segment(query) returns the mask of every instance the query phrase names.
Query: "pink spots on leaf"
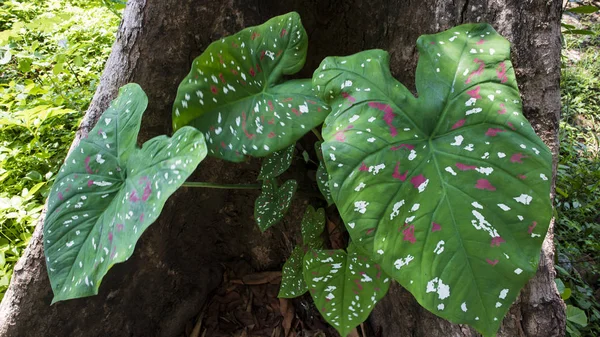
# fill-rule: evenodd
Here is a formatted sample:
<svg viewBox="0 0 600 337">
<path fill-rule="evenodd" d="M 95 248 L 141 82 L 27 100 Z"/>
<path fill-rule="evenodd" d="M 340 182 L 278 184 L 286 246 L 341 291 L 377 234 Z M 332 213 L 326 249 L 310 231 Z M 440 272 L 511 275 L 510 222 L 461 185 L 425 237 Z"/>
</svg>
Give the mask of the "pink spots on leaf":
<svg viewBox="0 0 600 337">
<path fill-rule="evenodd" d="M 255 39 L 260 36 L 260 34 L 256 32 L 252 32 L 251 37 L 252 40 L 256 40 Z"/>
<path fill-rule="evenodd" d="M 490 245 L 492 247 L 497 246 L 495 247 L 499 247 L 501 244 L 506 242 L 502 237 L 498 236 L 493 238 L 492 239 Z"/>
<path fill-rule="evenodd" d="M 464 171 L 470 170 L 474 170 L 478 167 L 477 166 L 462 164 L 464 163 L 456 163 L 455 165 L 459 170 Z"/>
<path fill-rule="evenodd" d="M 275 119 L 273 118 L 267 122 L 270 126 L 271 125 L 275 124 Z"/>
<path fill-rule="evenodd" d="M 117 224 L 116 227 L 117 231 L 120 232 L 124 229 L 124 225 L 122 224 Z"/>
<path fill-rule="evenodd" d="M 471 98 L 477 99 L 481 99 L 480 93 L 480 86 L 478 86 L 474 89 L 466 92 Z"/>
<path fill-rule="evenodd" d="M 147 180 L 144 188 L 142 197 L 142 201 L 147 201 L 150 196 L 152 191 L 150 182 L 148 181 Z"/>
<path fill-rule="evenodd" d="M 93 185 L 94 181 L 92 180 L 88 180 L 87 185 L 89 187 L 91 187 Z"/>
<path fill-rule="evenodd" d="M 511 122 L 507 122 L 507 124 L 513 131 L 516 130 L 516 129 L 512 123 Z"/>
<path fill-rule="evenodd" d="M 226 81 L 222 73 L 218 73 L 220 74 L 218 76 L 221 81 L 222 84 L 226 84 Z"/>
<path fill-rule="evenodd" d="M 457 121 L 452 127 L 451 129 L 453 130 L 461 127 L 464 125 L 466 120 L 464 119 L 460 119 L 462 120 Z"/>
<path fill-rule="evenodd" d="M 498 128 L 490 128 L 486 131 L 485 135 L 488 136 L 493 137 L 497 136 L 497 134 L 502 132 L 506 132 L 506 130 Z"/>
<path fill-rule="evenodd" d="M 491 191 L 495 191 L 497 189 L 486 179 L 479 179 L 476 184 L 475 187 L 475 188 L 485 190 Z"/>
<path fill-rule="evenodd" d="M 368 230 L 367 228 L 366 235 L 368 235 L 372 234 L 375 230 L 375 228 L 369 228 Z"/>
<path fill-rule="evenodd" d="M 135 190 L 130 194 L 129 199 L 132 202 L 137 202 L 141 199 L 137 196 L 137 194 Z"/>
<path fill-rule="evenodd" d="M 526 178 L 526 176 L 522 174 L 517 175 L 518 178 L 522 180 L 525 180 Z"/>
<path fill-rule="evenodd" d="M 211 84 L 211 89 L 210 89 L 212 94 L 215 95 L 219 94 L 218 93 L 218 88 L 216 86 L 212 85 Z"/>
<path fill-rule="evenodd" d="M 341 92 L 342 97 L 349 101 L 352 104 L 356 102 L 356 101 L 355 97 L 351 96 L 349 93 L 345 92 Z"/>
<path fill-rule="evenodd" d="M 353 126 L 355 125 L 348 125 L 345 129 L 340 131 L 336 132 L 335 137 L 336 140 L 341 142 L 345 142 L 346 138 L 344 134 L 346 132 L 355 127 Z"/>
<path fill-rule="evenodd" d="M 413 184 L 414 188 L 418 189 L 420 186 L 426 182 L 426 178 L 421 174 L 419 174 L 419 175 L 412 178 L 411 179 L 411 183 Z"/>
<path fill-rule="evenodd" d="M 242 129 L 247 138 L 251 140 L 252 139 L 255 137 L 255 134 L 252 134 L 247 131 L 247 120 L 246 122 L 247 117 L 245 113 L 246 112 L 242 112 L 242 122 L 241 120 L 242 125 Z"/>
<path fill-rule="evenodd" d="M 533 233 L 533 231 L 537 225 L 537 223 L 538 222 L 534 221 L 533 220 L 532 225 L 531 224 L 528 228 L 528 233 L 531 234 Z"/>
<path fill-rule="evenodd" d="M 393 151 L 400 150 L 398 149 L 406 148 L 408 150 L 412 150 L 416 147 L 414 145 L 410 144 L 401 144 L 397 146 L 392 146 L 390 149 Z"/>
<path fill-rule="evenodd" d="M 63 201 L 61 200 L 64 200 L 64 197 L 62 193 L 61 192 L 58 192 L 58 195 L 57 193 L 59 200 Z"/>
<path fill-rule="evenodd" d="M 500 106 L 501 109 L 497 111 L 499 115 L 500 114 L 504 114 L 508 111 L 507 110 L 504 103 L 501 103 Z"/>
<path fill-rule="evenodd" d="M 363 162 L 359 168 L 359 171 L 368 172 L 368 168 L 366 164 Z"/>
<path fill-rule="evenodd" d="M 441 226 L 438 224 L 434 222 L 432 222 L 432 227 L 431 232 L 441 231 Z"/>
<path fill-rule="evenodd" d="M 111 243 L 113 240 L 113 234 L 114 233 L 110 232 L 108 234 L 108 239 Z"/>
<path fill-rule="evenodd" d="M 492 260 L 488 258 L 486 258 L 486 262 L 491 265 L 494 266 L 500 261 L 498 259 Z"/>
<path fill-rule="evenodd" d="M 368 105 L 373 108 L 375 108 L 379 110 L 384 112 L 384 116 L 383 119 L 389 127 L 391 136 L 394 137 L 397 135 L 397 129 L 393 126 L 392 122 L 395 116 L 396 116 L 393 112 L 392 108 L 387 104 L 374 102 L 369 102 Z"/>
<path fill-rule="evenodd" d="M 363 287 L 359 279 L 355 279 L 354 282 L 359 290 L 360 291 L 364 290 L 363 289 Z M 364 272 L 360 272 L 363 273 L 360 275 L 364 274 Z"/>
<path fill-rule="evenodd" d="M 270 99 L 267 103 L 268 106 L 270 111 L 274 111 L 274 106 L 271 100 Z"/>
<path fill-rule="evenodd" d="M 286 29 L 282 29 L 281 34 L 280 32 L 280 37 L 284 37 L 285 36 L 287 32 Z"/>
<path fill-rule="evenodd" d="M 523 164 L 522 159 L 527 158 L 527 156 L 526 156 L 521 153 L 516 153 L 511 156 L 510 160 L 512 163 L 516 163 Z"/>
<path fill-rule="evenodd" d="M 267 136 L 269 138 L 273 138 L 277 135 L 273 132 L 270 132 Z"/>
<path fill-rule="evenodd" d="M 85 168 L 87 173 L 92 174 L 93 174 L 93 172 L 90 166 L 89 165 L 91 159 L 90 156 L 87 156 L 84 161 Z"/>
<path fill-rule="evenodd" d="M 475 76 L 478 76 L 482 74 L 484 69 L 485 69 L 485 62 L 476 58 L 473 61 L 479 65 L 478 69 L 470 73 L 465 83 L 468 84 L 473 80 L 471 79 Z"/>
<path fill-rule="evenodd" d="M 507 78 L 506 73 L 507 72 L 505 62 L 501 62 L 498 66 L 497 70 L 496 71 L 497 77 L 499 78 L 501 83 L 503 83 L 507 82 Z"/>
<path fill-rule="evenodd" d="M 291 97 L 287 97 L 289 98 L 285 98 L 281 101 L 284 102 L 289 102 L 293 101 L 293 98 Z"/>
<path fill-rule="evenodd" d="M 301 114 L 297 109 L 293 108 L 291 110 L 296 116 L 300 116 Z"/>
<path fill-rule="evenodd" d="M 238 75 L 238 71 L 237 70 L 232 68 L 231 71 L 232 74 L 234 75 Z"/>
<path fill-rule="evenodd" d="M 485 40 L 484 42 L 484 39 L 481 39 L 475 44 L 480 45 L 484 44 Z"/>
<path fill-rule="evenodd" d="M 408 174 L 408 170 L 403 173 L 405 174 L 401 174 L 399 169 L 400 165 L 400 162 L 397 162 L 394 171 L 392 175 L 393 178 L 400 180 L 404 182 L 406 179 Z"/>
<path fill-rule="evenodd" d="M 414 225 L 410 225 L 405 229 L 403 231 L 403 241 L 408 241 L 412 244 L 416 243 L 416 239 L 414 235 L 415 228 Z"/>
<path fill-rule="evenodd" d="M 252 66 L 249 70 L 250 75 L 254 77 L 256 74 L 256 73 L 253 67 Z"/>
<path fill-rule="evenodd" d="M 139 220 L 142 224 L 144 220 L 144 213 L 142 213 L 143 214 L 140 214 Z"/>
<path fill-rule="evenodd" d="M 265 53 L 264 49 L 262 52 L 261 50 L 260 56 L 260 60 L 263 60 L 265 56 L 266 51 Z"/>
</svg>

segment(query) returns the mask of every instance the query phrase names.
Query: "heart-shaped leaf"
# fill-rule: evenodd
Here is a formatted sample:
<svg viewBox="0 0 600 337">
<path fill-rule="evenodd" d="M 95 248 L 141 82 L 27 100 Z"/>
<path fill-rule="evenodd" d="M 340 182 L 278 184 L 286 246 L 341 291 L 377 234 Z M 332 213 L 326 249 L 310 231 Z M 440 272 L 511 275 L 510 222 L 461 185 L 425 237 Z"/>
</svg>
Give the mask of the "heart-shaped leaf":
<svg viewBox="0 0 600 337">
<path fill-rule="evenodd" d="M 255 202 L 254 217 L 261 231 L 263 231 L 276 224 L 282 219 L 290 204 L 297 187 L 297 182 L 294 180 L 288 180 L 279 188 L 275 179 L 264 180 L 261 193 Z"/>
<path fill-rule="evenodd" d="M 368 252 L 428 310 L 453 322 L 470 324 L 486 336 L 494 335 L 507 311 L 522 287 L 536 272 L 541 247 L 552 213 L 549 196 L 552 156 L 545 144 L 539 139 L 523 115 L 515 76 L 510 59 L 509 43 L 486 24 L 468 24 L 434 35 L 421 36 L 418 41 L 420 56 L 416 76 L 418 99 L 390 75 L 388 53 L 378 50 L 363 52 L 352 56 L 327 58 L 314 74 L 314 84 L 336 109 L 325 121 L 323 150 L 333 198 L 353 240 Z"/>
<path fill-rule="evenodd" d="M 381 270 L 380 266 L 361 253 L 351 244 L 347 253 L 342 250 L 331 250 L 327 251 L 315 250 L 307 252 L 304 257 L 304 277 L 316 306 L 325 320 L 333 326 L 343 336 L 347 336 L 349 332 L 361 323 L 365 321 L 376 303 L 386 294 L 390 283 L 389 277 Z"/>
<path fill-rule="evenodd" d="M 315 210 L 312 206 L 308 205 L 302 220 L 301 228 L 303 241 L 304 245 L 310 248 L 315 249 L 319 249 L 323 247 L 323 240 L 321 237 L 325 227 L 325 212 L 323 208 Z"/>
<path fill-rule="evenodd" d="M 57 177 L 48 199 L 48 211 L 44 226 L 44 245 L 49 277 L 54 294 L 53 302 L 97 294 L 102 278 L 114 264 L 125 261 L 131 256 L 135 244 L 146 228 L 156 220 L 167 199 L 187 178 L 206 155 L 206 149 L 202 133 L 191 127 L 180 128 L 171 138 L 160 136 L 147 141 L 142 148 L 135 147 L 142 115 L 147 105 L 147 97 L 137 84 L 130 84 L 121 88 L 118 97 L 104 113 L 91 131 L 68 156 Z"/>
<path fill-rule="evenodd" d="M 262 180 L 267 179 L 274 178 L 280 175 L 287 170 L 290 166 L 292 162 L 294 153 L 295 146 L 291 146 L 281 151 L 274 152 L 263 159 L 261 170 L 259 174 L 258 179 Z"/>
<path fill-rule="evenodd" d="M 325 227 L 325 214 L 324 209 L 320 208 L 316 211 L 313 207 L 309 205 L 306 210 L 302 220 L 301 230 L 302 230 L 303 245 L 297 245 L 284 265 L 282 271 L 282 280 L 280 290 L 278 297 L 283 298 L 295 298 L 305 293 L 308 289 L 303 277 L 303 258 L 305 253 L 305 249 L 319 249 L 323 247 L 323 241 L 321 235 Z"/>
<path fill-rule="evenodd" d="M 232 161 L 242 161 L 246 155 L 261 157 L 290 146 L 312 128 L 322 123 L 330 109 L 312 93 L 311 80 L 292 80 L 280 84 L 282 76 L 296 73 L 304 66 L 308 41 L 298 14 L 294 12 L 276 17 L 259 26 L 247 28 L 236 34 L 212 43 L 193 63 L 190 73 L 180 84 L 173 110 L 173 122 L 174 130 L 188 124 L 204 132 L 208 145 L 210 155 Z"/>
</svg>

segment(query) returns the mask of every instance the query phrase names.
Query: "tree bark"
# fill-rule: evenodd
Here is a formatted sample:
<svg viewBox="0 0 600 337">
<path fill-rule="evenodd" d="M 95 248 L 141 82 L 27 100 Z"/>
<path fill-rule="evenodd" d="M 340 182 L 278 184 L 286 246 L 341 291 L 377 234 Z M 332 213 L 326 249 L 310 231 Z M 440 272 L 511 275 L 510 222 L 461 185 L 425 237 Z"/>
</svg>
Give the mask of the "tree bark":
<svg viewBox="0 0 600 337">
<path fill-rule="evenodd" d="M 192 60 L 212 41 L 246 27 L 264 22 L 270 17 L 294 10 L 299 12 L 309 35 L 309 57 L 300 77 L 308 77 L 325 56 L 350 54 L 366 49 L 381 48 L 390 51 L 392 73 L 409 88 L 413 88 L 417 56 L 415 42 L 419 35 L 438 32 L 464 22 L 488 22 L 513 43 L 512 56 L 524 103 L 524 113 L 556 157 L 558 153 L 558 125 L 560 106 L 560 0 L 428 0 L 412 1 L 358 0 L 336 1 L 301 0 L 286 1 L 260 0 L 245 1 L 239 0 L 210 1 L 172 0 L 155 1 L 129 0 L 112 51 L 96 93 L 73 143 L 72 148 L 86 135 L 122 85 L 131 82 L 139 83 L 149 96 L 149 107 L 143 118 L 140 142 L 171 131 L 171 107 L 179 83 L 189 70 Z M 296 237 L 305 199 L 296 203 L 282 224 L 261 234 L 252 220 L 255 191 L 233 191 L 183 188 L 169 199 L 159 219 L 144 234 L 130 260 L 113 268 L 105 277 L 98 296 L 50 304 L 52 294 L 46 271 L 42 240 L 41 220 L 24 255 L 16 266 L 10 287 L 0 306 L 0 336 L 176 336 L 181 334 L 186 323 L 197 315 L 210 293 L 222 280 L 222 264 L 241 259 L 246 260 L 256 270 L 276 270 L 290 253 L 285 243 L 288 237 Z M 565 323 L 564 305 L 554 285 L 552 226 L 545 241 L 537 275 L 527 285 L 503 322 L 499 336 L 563 336 Z M 444 321 L 422 309 L 405 290 L 396 285 L 373 313 L 370 323 L 376 336 L 477 336 L 473 330 Z M 208 158 L 200 166 L 192 180 L 234 183 L 255 181 L 259 166 L 255 159 L 239 165 Z"/>
</svg>

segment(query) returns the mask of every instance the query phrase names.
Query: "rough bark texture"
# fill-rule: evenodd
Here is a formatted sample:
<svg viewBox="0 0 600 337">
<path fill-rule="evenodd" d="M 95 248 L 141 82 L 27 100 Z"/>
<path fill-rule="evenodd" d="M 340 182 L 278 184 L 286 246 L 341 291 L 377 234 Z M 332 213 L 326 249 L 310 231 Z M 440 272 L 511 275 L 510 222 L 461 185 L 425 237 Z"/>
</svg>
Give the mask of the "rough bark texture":
<svg viewBox="0 0 600 337">
<path fill-rule="evenodd" d="M 410 88 L 414 86 L 414 72 L 417 60 L 415 44 L 418 35 L 437 32 L 464 22 L 488 22 L 513 43 L 513 59 L 524 102 L 524 112 L 556 156 L 560 99 L 559 86 L 560 64 L 560 0 L 502 0 L 338 1 L 299 0 L 282 2 L 269 0 L 244 1 L 240 0 L 209 1 L 173 0 L 155 1 L 129 0 L 113 49 L 98 89 L 74 142 L 86 135 L 122 84 L 138 82 L 148 94 L 150 103 L 144 118 L 139 141 L 170 132 L 171 105 L 179 82 L 189 70 L 191 62 L 211 41 L 292 10 L 298 11 L 309 34 L 309 56 L 302 77 L 310 77 L 313 70 L 325 56 L 351 54 L 365 49 L 380 48 L 390 51 L 392 73 Z M 0 336 L 175 336 L 181 334 L 185 323 L 197 314 L 212 289 L 221 281 L 223 263 L 243 258 L 257 270 L 277 269 L 289 253 L 286 235 L 296 234 L 304 200 L 296 204 L 282 225 L 263 234 L 257 230 L 252 218 L 253 201 L 258 192 L 188 189 L 181 189 L 167 203 L 160 218 L 143 236 L 130 260 L 113 268 L 104 280 L 98 296 L 49 305 L 52 297 L 43 255 L 42 226 L 38 225 L 25 254 L 16 267 L 11 285 L 0 307 Z M 554 286 L 552 229 L 545 240 L 538 275 L 528 284 L 504 321 L 499 336 L 563 336 L 565 323 L 564 306 Z M 376 336 L 476 336 L 471 329 L 444 321 L 422 309 L 405 290 L 396 285 L 376 309 L 370 321 Z M 233 164 L 210 159 L 202 163 L 194 180 L 229 183 L 253 181 L 257 174 L 257 161 Z"/>
</svg>

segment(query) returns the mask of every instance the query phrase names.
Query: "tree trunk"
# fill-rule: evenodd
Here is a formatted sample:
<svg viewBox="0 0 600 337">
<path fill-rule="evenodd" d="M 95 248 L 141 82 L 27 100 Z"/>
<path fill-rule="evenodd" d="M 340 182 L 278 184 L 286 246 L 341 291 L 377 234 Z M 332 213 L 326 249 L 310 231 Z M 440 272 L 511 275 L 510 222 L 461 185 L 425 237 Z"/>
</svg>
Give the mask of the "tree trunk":
<svg viewBox="0 0 600 337">
<path fill-rule="evenodd" d="M 390 51 L 392 73 L 409 88 L 413 87 L 417 56 L 415 42 L 419 35 L 437 32 L 465 22 L 488 22 L 513 43 L 513 61 L 523 98 L 525 115 L 556 156 L 558 152 L 557 132 L 560 107 L 560 0 L 504 0 L 336 1 L 301 0 L 286 1 L 258 0 L 249 1 L 235 0 L 213 1 L 169 0 L 157 1 L 129 0 L 114 46 L 95 96 L 77 134 L 72 147 L 89 132 L 120 86 L 130 82 L 139 83 L 149 96 L 149 106 L 143 120 L 140 142 L 171 131 L 171 108 L 178 84 L 189 70 L 192 60 L 212 41 L 246 27 L 264 22 L 270 17 L 294 10 L 299 12 L 309 35 L 309 56 L 301 77 L 308 77 L 325 56 L 351 54 L 365 49 L 380 48 Z M 50 304 L 52 294 L 46 271 L 42 241 L 42 226 L 40 222 L 24 255 L 16 266 L 10 287 L 0 306 L 0 336 L 177 336 L 182 334 L 185 324 L 198 314 L 210 293 L 221 282 L 224 264 L 243 259 L 256 270 L 277 270 L 289 254 L 288 237 L 297 237 L 299 220 L 307 200 L 297 201 L 281 224 L 261 235 L 252 218 L 256 191 L 235 191 L 182 188 L 169 199 L 159 219 L 144 234 L 130 260 L 113 268 L 105 278 L 98 296 Z M 503 322 L 499 336 L 563 336 L 565 321 L 564 305 L 554 285 L 552 227 L 546 238 L 537 276 L 529 282 Z M 396 285 L 373 313 L 370 323 L 376 336 L 477 336 L 473 330 L 441 320 L 420 307 L 408 292 Z M 200 166 L 192 180 L 228 183 L 253 182 L 258 172 L 258 160 L 237 164 L 207 158 Z"/>
</svg>

